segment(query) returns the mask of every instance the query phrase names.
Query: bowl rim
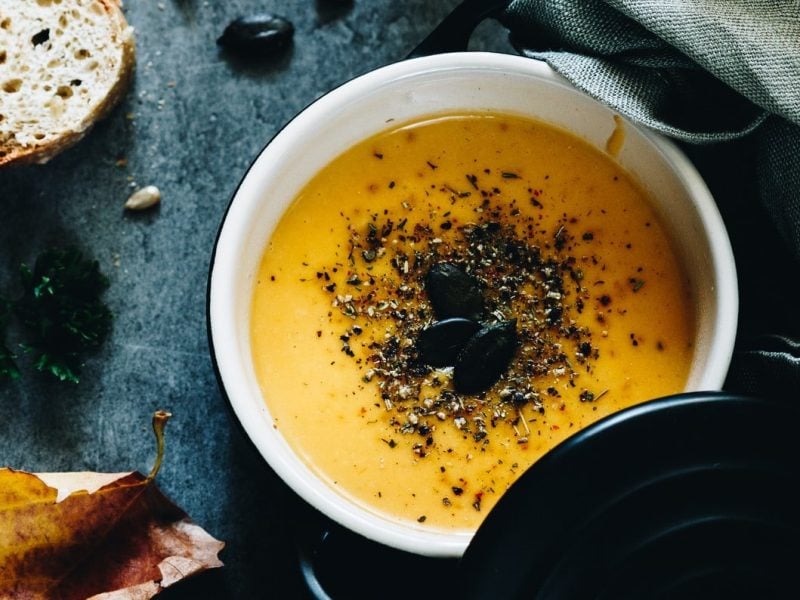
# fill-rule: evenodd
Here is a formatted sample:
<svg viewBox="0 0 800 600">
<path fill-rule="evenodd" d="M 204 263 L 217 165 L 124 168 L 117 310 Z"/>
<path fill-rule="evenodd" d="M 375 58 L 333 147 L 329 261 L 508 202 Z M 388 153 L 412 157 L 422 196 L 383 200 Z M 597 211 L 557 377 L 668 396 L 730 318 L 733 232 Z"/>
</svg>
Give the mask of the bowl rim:
<svg viewBox="0 0 800 600">
<path fill-rule="evenodd" d="M 238 386 L 231 378 L 225 356 L 220 357 L 219 348 L 234 341 L 235 335 L 220 330 L 221 311 L 218 298 L 223 292 L 219 270 L 220 260 L 236 254 L 227 246 L 237 238 L 231 232 L 232 215 L 240 220 L 248 214 L 238 201 L 243 188 L 258 170 L 268 150 L 275 148 L 275 144 L 292 143 L 286 136 L 304 120 L 312 119 L 318 114 L 330 114 L 330 110 L 366 88 L 373 89 L 382 83 L 438 70 L 485 69 L 490 71 L 507 70 L 532 76 L 583 95 L 602 105 L 599 101 L 578 89 L 544 62 L 521 56 L 484 52 L 457 52 L 405 60 L 376 69 L 347 81 L 313 101 L 291 119 L 264 145 L 248 167 L 232 195 L 219 226 L 210 258 L 206 295 L 207 336 L 211 360 L 220 391 L 239 428 L 273 471 L 301 498 L 327 516 L 347 528 L 378 542 L 406 551 L 436 557 L 461 557 L 473 536 L 471 532 L 434 530 L 427 532 L 418 530 L 398 519 L 394 521 L 368 511 L 332 489 L 307 466 L 307 473 L 299 473 L 281 458 L 271 453 L 264 430 L 257 426 L 257 411 L 249 397 L 241 399 L 235 393 Z M 660 134 L 626 120 L 626 125 L 636 129 L 663 155 L 665 160 L 680 177 L 683 187 L 691 198 L 708 239 L 712 272 L 717 278 L 718 285 L 714 292 L 717 311 L 713 324 L 713 337 L 709 345 L 717 351 L 717 358 L 702 380 L 709 390 L 721 388 L 733 353 L 738 311 L 738 294 L 735 264 L 729 239 L 713 197 L 695 167 L 675 144 Z"/>
</svg>

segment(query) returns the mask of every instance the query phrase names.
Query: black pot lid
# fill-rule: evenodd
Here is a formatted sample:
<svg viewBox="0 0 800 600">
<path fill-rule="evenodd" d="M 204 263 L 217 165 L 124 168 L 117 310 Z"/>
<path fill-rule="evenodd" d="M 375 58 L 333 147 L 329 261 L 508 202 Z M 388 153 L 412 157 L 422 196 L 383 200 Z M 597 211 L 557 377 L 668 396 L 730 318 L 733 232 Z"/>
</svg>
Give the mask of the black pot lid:
<svg viewBox="0 0 800 600">
<path fill-rule="evenodd" d="M 604 599 L 800 598 L 795 572 L 800 556 L 800 408 L 789 399 L 784 401 L 747 398 L 721 393 L 694 393 L 657 400 L 616 413 L 577 433 L 534 464 L 503 496 L 478 531 L 459 566 L 464 598 Z"/>
</svg>

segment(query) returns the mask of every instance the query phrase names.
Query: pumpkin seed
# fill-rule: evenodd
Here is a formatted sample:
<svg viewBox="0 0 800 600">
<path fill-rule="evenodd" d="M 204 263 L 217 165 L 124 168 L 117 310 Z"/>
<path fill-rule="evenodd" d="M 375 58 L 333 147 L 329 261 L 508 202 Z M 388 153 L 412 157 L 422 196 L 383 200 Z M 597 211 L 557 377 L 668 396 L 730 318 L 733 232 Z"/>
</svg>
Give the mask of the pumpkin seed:
<svg viewBox="0 0 800 600">
<path fill-rule="evenodd" d="M 454 317 L 477 320 L 482 315 L 484 301 L 479 282 L 472 276 L 468 274 L 458 267 L 450 263 L 441 262 L 432 266 L 426 276 L 426 290 L 436 315 L 440 319 L 446 319 Z"/>
<path fill-rule="evenodd" d="M 466 343 L 481 327 L 479 323 L 468 319 L 460 318 L 451 318 L 433 324 L 420 332 L 417 344 L 420 360 L 426 364 L 437 367 L 453 366 L 459 353 Z"/>
<path fill-rule="evenodd" d="M 159 189 L 155 186 L 150 185 L 140 189 L 135 192 L 129 197 L 125 203 L 124 208 L 131 211 L 145 210 L 159 203 L 161 199 L 161 194 Z"/>
<path fill-rule="evenodd" d="M 474 394 L 490 388 L 502 375 L 507 369 L 516 351 L 518 344 L 516 328 L 516 319 L 510 321 L 506 321 L 484 327 L 470 338 L 457 357 L 453 377 L 453 382 L 456 390 L 461 393 Z"/>
<path fill-rule="evenodd" d="M 262 13 L 249 16 L 237 18 L 227 26 L 217 43 L 232 50 L 243 53 L 255 53 L 261 56 L 272 54 L 282 49 L 290 43 L 293 37 L 294 29 L 292 22 L 283 17 L 269 13 Z"/>
</svg>

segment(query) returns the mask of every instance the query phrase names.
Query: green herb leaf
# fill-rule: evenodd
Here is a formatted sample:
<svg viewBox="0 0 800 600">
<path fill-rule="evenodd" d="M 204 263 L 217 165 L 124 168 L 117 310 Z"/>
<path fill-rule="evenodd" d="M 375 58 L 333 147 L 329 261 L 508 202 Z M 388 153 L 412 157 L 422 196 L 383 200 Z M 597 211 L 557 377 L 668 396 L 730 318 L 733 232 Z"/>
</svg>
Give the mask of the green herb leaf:
<svg viewBox="0 0 800 600">
<path fill-rule="evenodd" d="M 21 278 L 24 290 L 23 296 L 15 303 L 15 312 L 31 335 L 27 345 L 30 352 L 35 353 L 34 364 L 38 370 L 49 373 L 61 381 L 78 383 L 85 353 L 99 349 L 110 331 L 112 314 L 99 297 L 109 285 L 108 279 L 100 272 L 98 262 L 85 259 L 80 251 L 73 247 L 48 249 L 37 258 L 33 270 L 23 264 L 21 268 Z"/>
<path fill-rule="evenodd" d="M 15 356 L 7 346 L 5 340 L 7 326 L 9 317 L 11 313 L 11 304 L 0 296 L 0 382 L 9 379 L 14 380 L 20 378 L 20 373 L 14 361 Z"/>
<path fill-rule="evenodd" d="M 637 292 L 645 285 L 645 281 L 641 279 L 635 278 L 630 278 L 629 281 L 632 285 L 632 288 L 633 292 Z"/>
</svg>

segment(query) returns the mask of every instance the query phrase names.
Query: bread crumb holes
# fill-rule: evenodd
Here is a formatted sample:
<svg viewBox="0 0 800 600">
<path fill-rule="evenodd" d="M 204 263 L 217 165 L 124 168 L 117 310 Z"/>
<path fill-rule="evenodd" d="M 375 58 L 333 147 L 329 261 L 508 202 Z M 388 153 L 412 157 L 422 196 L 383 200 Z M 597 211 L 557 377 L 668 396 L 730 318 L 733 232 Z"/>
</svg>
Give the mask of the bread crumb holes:
<svg viewBox="0 0 800 600">
<path fill-rule="evenodd" d="M 7 93 L 16 93 L 21 89 L 22 85 L 22 79 L 11 79 L 4 82 L 2 86 L 2 90 Z"/>
</svg>

